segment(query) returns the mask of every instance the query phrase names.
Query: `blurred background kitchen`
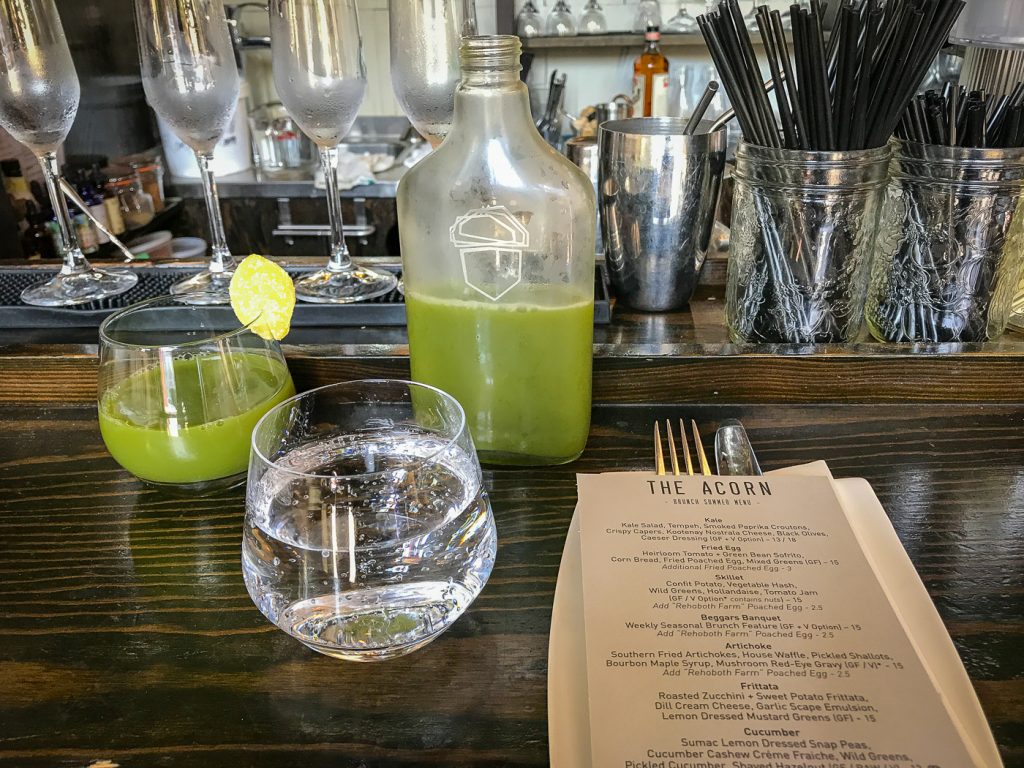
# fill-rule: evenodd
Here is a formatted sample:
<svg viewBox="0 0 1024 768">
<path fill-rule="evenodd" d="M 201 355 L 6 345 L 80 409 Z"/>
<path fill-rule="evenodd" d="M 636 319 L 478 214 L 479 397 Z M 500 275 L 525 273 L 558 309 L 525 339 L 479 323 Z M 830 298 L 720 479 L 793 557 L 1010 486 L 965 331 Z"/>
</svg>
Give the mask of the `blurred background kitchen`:
<svg viewBox="0 0 1024 768">
<path fill-rule="evenodd" d="M 81 106 L 62 153 L 68 176 L 92 214 L 154 261 L 203 257 L 206 217 L 195 157 L 155 116 L 146 102 L 141 81 L 134 19 L 122 0 L 57 0 L 81 84 Z M 599 118 L 643 114 L 632 102 L 637 61 L 656 47 L 668 62 L 668 74 L 658 81 L 665 91 L 655 113 L 686 116 L 715 74 L 694 18 L 705 11 L 705 0 L 475 0 L 478 33 L 519 33 L 524 39 L 524 77 L 530 88 L 534 115 L 550 142 L 560 147 L 577 133 L 594 133 Z M 314 148 L 281 108 L 272 77 L 267 8 L 262 2 L 226 3 L 243 84 L 235 119 L 216 151 L 215 162 L 228 241 L 233 254 L 321 255 L 327 252 L 327 209 Z M 347 238 L 354 257 L 397 256 L 398 240 L 394 195 L 400 175 L 429 149 L 402 115 L 390 82 L 388 0 L 358 0 L 369 86 L 355 127 L 346 139 L 340 172 Z M 1 257 L 58 260 L 50 235 L 55 227 L 35 158 L 0 129 L 0 168 L 8 194 L 0 204 Z M 111 243 L 80 209 L 71 211 L 84 251 L 95 258 L 118 257 Z M 729 106 L 720 90 L 707 115 L 713 118 Z M 644 32 L 656 25 L 661 39 L 646 44 Z M 754 2 L 743 0 L 752 25 Z M 956 73 L 936 67 L 937 80 Z M 770 6 L 787 9 L 787 2 L 775 0 Z"/>
</svg>

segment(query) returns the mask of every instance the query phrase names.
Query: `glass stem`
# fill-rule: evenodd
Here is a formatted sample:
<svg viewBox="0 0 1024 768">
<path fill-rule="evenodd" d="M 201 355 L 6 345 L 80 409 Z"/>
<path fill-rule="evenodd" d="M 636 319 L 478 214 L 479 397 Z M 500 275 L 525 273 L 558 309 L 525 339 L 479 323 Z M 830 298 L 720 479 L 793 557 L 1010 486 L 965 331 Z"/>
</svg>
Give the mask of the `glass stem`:
<svg viewBox="0 0 1024 768">
<path fill-rule="evenodd" d="M 211 273 L 220 273 L 232 268 L 234 264 L 230 251 L 227 245 L 215 177 L 211 167 L 213 156 L 212 152 L 204 153 L 196 151 L 196 157 L 200 171 L 208 215 L 211 239 L 211 254 L 208 269 Z"/>
<path fill-rule="evenodd" d="M 350 254 L 345 242 L 341 199 L 337 179 L 337 173 L 338 151 L 337 147 L 325 148 L 321 147 L 319 151 L 322 168 L 324 174 L 330 225 L 330 259 L 327 269 L 332 272 L 340 272 L 349 270 L 351 266 Z"/>
<path fill-rule="evenodd" d="M 58 225 L 59 246 L 64 260 L 60 274 L 76 274 L 88 270 L 89 266 L 79 246 L 75 233 L 65 197 L 60 188 L 60 175 L 58 159 L 55 152 L 47 152 L 38 157 L 42 168 L 45 182 Z"/>
</svg>

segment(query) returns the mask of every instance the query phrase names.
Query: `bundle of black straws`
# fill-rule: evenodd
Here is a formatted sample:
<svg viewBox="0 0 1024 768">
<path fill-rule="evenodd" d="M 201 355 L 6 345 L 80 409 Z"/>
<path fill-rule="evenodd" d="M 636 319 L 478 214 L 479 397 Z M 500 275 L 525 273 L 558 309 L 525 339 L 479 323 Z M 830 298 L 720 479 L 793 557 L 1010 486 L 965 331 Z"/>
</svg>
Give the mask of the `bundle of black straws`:
<svg viewBox="0 0 1024 768">
<path fill-rule="evenodd" d="M 967 92 L 965 88 L 947 84 L 942 93 L 932 91 L 919 95 L 911 102 L 896 131 L 898 137 L 919 143 L 976 148 L 1024 148 L 1024 83 L 1019 82 L 1010 94 L 997 97 L 978 91 Z"/>
<path fill-rule="evenodd" d="M 827 5 L 811 0 L 811 11 L 792 4 L 790 11 L 793 45 L 792 54 L 786 38 L 780 12 L 761 5 L 757 13 L 758 24 L 773 83 L 764 85 L 754 49 L 737 0 L 722 0 L 717 11 L 697 17 L 698 23 L 747 141 L 763 146 L 799 150 L 836 151 L 881 147 L 889 140 L 966 3 L 962 0 L 890 0 L 882 6 L 877 0 L 846 0 L 840 9 L 833 29 L 827 39 L 823 26 Z M 773 111 L 768 96 L 773 88 L 778 116 Z"/>
</svg>

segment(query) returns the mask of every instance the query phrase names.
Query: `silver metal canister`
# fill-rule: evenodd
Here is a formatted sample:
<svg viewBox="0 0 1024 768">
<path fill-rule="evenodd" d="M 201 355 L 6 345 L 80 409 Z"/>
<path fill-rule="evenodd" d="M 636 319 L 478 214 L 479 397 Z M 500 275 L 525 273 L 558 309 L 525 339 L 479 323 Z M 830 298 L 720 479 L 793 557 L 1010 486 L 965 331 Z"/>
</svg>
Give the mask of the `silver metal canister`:
<svg viewBox="0 0 1024 768">
<path fill-rule="evenodd" d="M 576 137 L 566 142 L 566 156 L 589 177 L 595 189 L 595 193 L 599 194 L 598 186 L 599 176 L 599 149 L 596 137 Z M 601 254 L 604 250 L 601 231 L 600 214 L 598 209 L 596 240 L 596 251 Z"/>
<path fill-rule="evenodd" d="M 693 295 L 707 253 L 725 165 L 727 135 L 724 128 L 709 134 L 710 121 L 702 121 L 693 135 L 682 134 L 687 121 L 679 118 L 635 118 L 604 123 L 599 130 L 600 156 L 599 201 L 609 275 L 618 298 L 631 307 L 645 311 L 669 311 L 686 305 Z"/>
</svg>

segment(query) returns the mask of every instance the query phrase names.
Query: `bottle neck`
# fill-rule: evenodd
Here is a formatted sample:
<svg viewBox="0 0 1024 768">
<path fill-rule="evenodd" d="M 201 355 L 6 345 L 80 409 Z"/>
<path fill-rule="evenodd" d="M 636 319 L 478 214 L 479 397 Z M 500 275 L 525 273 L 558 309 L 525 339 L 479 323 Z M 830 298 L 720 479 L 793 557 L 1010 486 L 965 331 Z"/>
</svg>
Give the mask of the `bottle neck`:
<svg viewBox="0 0 1024 768">
<path fill-rule="evenodd" d="M 660 31 L 656 28 L 649 28 L 645 34 L 646 47 L 645 48 L 645 53 L 659 53 Z"/>
<path fill-rule="evenodd" d="M 452 134 L 467 132 L 477 136 L 493 137 L 527 131 L 539 138 L 531 114 L 527 88 L 519 78 L 521 45 L 519 39 L 513 36 L 478 36 L 463 38 L 460 57 L 463 79 L 456 92 Z"/>
</svg>

